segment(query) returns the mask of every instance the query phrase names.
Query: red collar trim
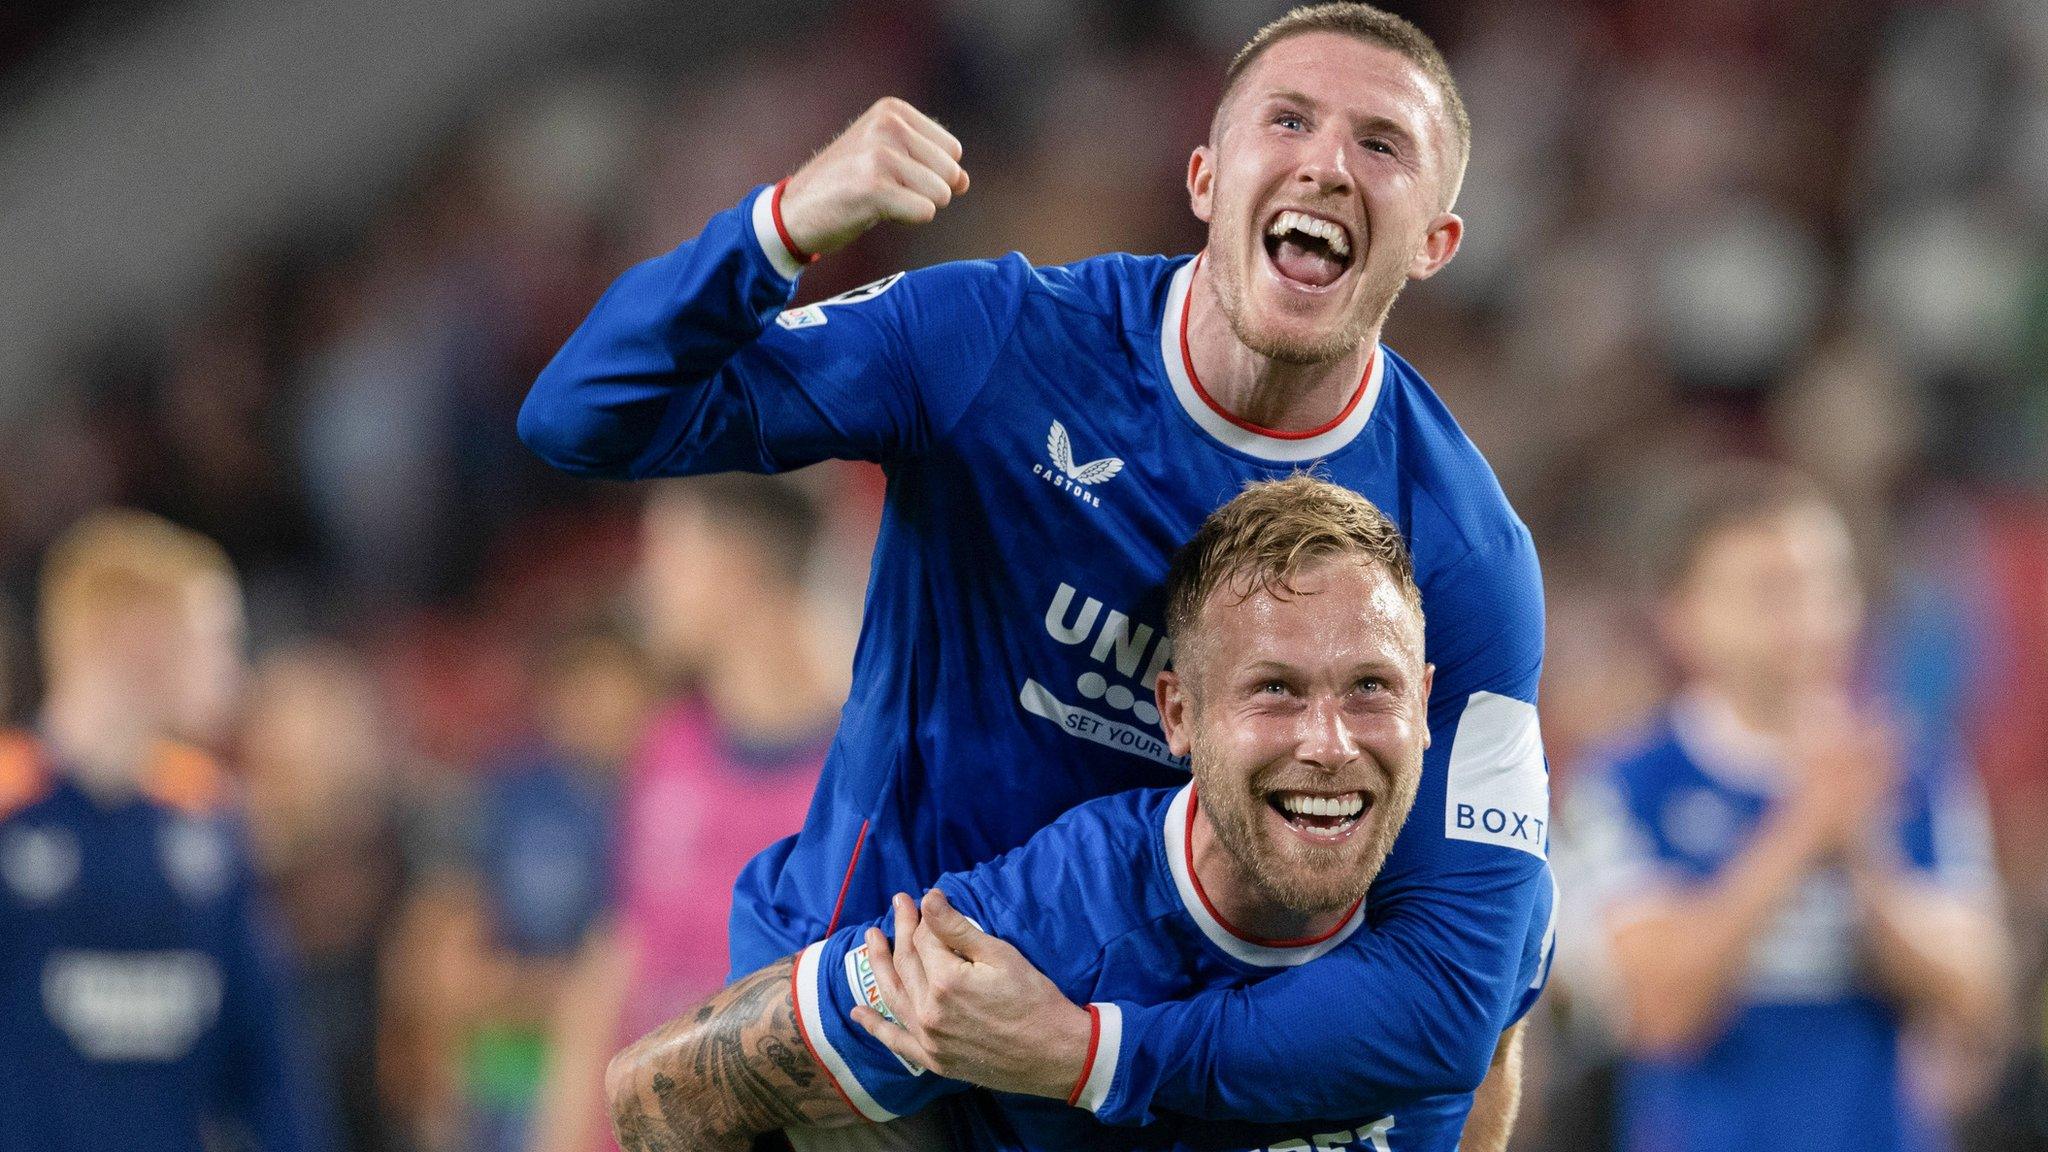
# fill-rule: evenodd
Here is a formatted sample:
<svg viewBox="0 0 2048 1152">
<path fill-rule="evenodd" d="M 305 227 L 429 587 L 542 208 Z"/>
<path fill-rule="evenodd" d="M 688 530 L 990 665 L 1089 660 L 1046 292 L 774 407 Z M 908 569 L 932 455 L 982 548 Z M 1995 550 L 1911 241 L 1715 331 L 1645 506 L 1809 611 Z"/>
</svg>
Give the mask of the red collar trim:
<svg viewBox="0 0 2048 1152">
<path fill-rule="evenodd" d="M 1321 426 L 1301 431 L 1288 431 L 1269 428 L 1244 419 L 1229 411 L 1209 394 L 1200 382 L 1192 360 L 1188 337 L 1188 327 L 1195 287 L 1195 277 L 1191 272 L 1178 326 L 1180 350 L 1185 371 L 1193 391 L 1211 410 L 1234 426 L 1261 436 L 1287 441 L 1308 440 L 1332 431 L 1349 418 L 1366 394 L 1378 352 L 1376 346 L 1369 358 L 1354 394 L 1338 414 Z M 1197 255 L 1194 263 L 1197 271 L 1206 252 Z"/>
<path fill-rule="evenodd" d="M 1352 905 L 1331 929 L 1317 936 L 1278 940 L 1258 937 L 1242 931 L 1230 923 L 1215 906 L 1202 887 L 1193 857 L 1193 828 L 1199 800 L 1194 787 L 1190 783 L 1184 839 L 1185 865 L 1190 884 L 1203 907 L 1219 926 L 1238 939 L 1254 945 L 1270 948 L 1295 948 L 1312 946 L 1328 940 L 1349 925 L 1363 901 L 1363 897 Z"/>
</svg>

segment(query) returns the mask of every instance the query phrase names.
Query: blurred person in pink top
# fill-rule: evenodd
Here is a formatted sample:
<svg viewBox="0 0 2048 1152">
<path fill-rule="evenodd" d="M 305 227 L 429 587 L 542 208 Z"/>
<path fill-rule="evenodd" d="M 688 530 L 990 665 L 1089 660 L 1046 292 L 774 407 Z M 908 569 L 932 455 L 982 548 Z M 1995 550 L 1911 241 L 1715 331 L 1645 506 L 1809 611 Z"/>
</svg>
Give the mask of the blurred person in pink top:
<svg viewBox="0 0 2048 1152">
<path fill-rule="evenodd" d="M 605 1064 L 617 1047 L 722 986 L 727 969 L 726 931 L 734 880 L 754 854 L 800 829 L 842 703 L 839 681 L 819 660 L 804 585 L 821 524 L 818 508 L 796 484 L 775 478 L 729 475 L 671 482 L 655 489 L 645 512 L 638 585 L 649 653 L 690 689 L 650 724 L 626 783 L 615 923 L 590 938 L 558 1007 L 550 1059 L 531 1146 L 534 1152 L 580 1152 L 612 1148 L 601 1092 Z"/>
</svg>

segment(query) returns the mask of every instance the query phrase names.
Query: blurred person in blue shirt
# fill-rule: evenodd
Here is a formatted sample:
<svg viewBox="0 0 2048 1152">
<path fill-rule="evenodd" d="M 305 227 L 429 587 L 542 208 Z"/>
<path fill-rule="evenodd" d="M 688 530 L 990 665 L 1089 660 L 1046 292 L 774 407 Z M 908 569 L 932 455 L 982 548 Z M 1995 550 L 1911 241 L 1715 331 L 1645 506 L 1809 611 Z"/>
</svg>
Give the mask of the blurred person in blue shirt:
<svg viewBox="0 0 2048 1152">
<path fill-rule="evenodd" d="M 1678 692 L 1646 726 L 1596 758 L 1565 809 L 1577 865 L 1566 869 L 1566 889 L 1598 919 L 1594 931 L 1618 1001 L 1624 1054 L 1619 1103 L 1622 1146 L 1632 1152 L 1680 1152 L 1721 1148 L 1920 1152 L 1948 1145 L 1901 1041 L 1914 1024 L 1950 1038 L 1995 1038 L 2006 1001 L 2006 950 L 1981 800 L 1952 733 L 1906 723 L 1857 692 L 1855 667 L 1865 608 L 1850 535 L 1840 514 L 1804 479 L 1760 464 L 1728 464 L 1700 479 L 1656 556 L 1659 627 L 1680 669 Z"/>
<path fill-rule="evenodd" d="M 458 1038 L 469 1147 L 481 1152 L 507 1152 L 524 1147 L 547 1058 L 547 1024 L 579 948 L 612 905 L 618 781 L 652 702 L 652 689 L 637 653 L 625 641 L 599 630 L 583 630 L 545 644 L 538 678 L 537 731 L 486 766 L 472 868 L 474 915 L 458 922 L 468 1007 Z"/>
<path fill-rule="evenodd" d="M 0 1149 L 40 1152 L 113 1148 L 174 1152 L 247 1148 L 270 1152 L 308 1152 L 329 1147 L 325 1099 L 305 1069 L 280 942 L 259 889 L 228 780 L 207 755 L 183 740 L 214 743 L 226 732 L 243 680 L 241 594 L 225 553 L 203 537 L 139 512 L 105 511 L 90 516 L 57 542 L 44 565 L 39 613 L 47 696 L 36 731 L 0 735 L 0 998 Z"/>
</svg>

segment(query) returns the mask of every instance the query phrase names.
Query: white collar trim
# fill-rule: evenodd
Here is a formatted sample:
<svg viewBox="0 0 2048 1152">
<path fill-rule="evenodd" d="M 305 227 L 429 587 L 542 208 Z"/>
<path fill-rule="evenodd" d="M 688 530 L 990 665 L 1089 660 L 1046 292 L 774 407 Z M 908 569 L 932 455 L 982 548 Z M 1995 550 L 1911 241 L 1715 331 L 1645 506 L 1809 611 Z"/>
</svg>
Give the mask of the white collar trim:
<svg viewBox="0 0 2048 1152">
<path fill-rule="evenodd" d="M 1164 370 L 1182 407 L 1201 429 L 1228 447 L 1259 458 L 1284 463 L 1302 463 L 1331 455 L 1353 441 L 1373 414 L 1382 387 L 1387 356 L 1383 346 L 1374 349 L 1362 394 L 1353 408 L 1339 424 L 1305 440 L 1281 438 L 1254 431 L 1228 419 L 1197 392 L 1186 368 L 1181 341 L 1181 328 L 1195 268 L 1200 256 L 1179 268 L 1171 279 L 1161 324 L 1160 349 Z"/>
<path fill-rule="evenodd" d="M 1283 967 L 1299 965 L 1318 958 L 1340 946 L 1365 920 L 1365 903 L 1363 899 L 1338 929 L 1315 942 L 1297 945 L 1261 944 L 1238 935 L 1216 918 L 1195 885 L 1190 870 L 1190 851 L 1187 832 L 1194 785 L 1183 786 L 1167 808 L 1164 829 L 1165 851 L 1180 900 L 1203 934 L 1224 953 L 1246 964 L 1263 967 Z"/>
</svg>

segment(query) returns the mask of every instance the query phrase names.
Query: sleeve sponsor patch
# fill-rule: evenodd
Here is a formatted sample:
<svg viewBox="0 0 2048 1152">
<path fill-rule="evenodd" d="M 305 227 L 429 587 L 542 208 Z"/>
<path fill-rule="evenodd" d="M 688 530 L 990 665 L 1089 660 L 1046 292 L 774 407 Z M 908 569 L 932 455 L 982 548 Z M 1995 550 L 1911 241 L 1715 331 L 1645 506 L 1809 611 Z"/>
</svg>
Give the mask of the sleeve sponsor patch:
<svg viewBox="0 0 2048 1152">
<path fill-rule="evenodd" d="M 1460 718 L 1450 758 L 1445 809 L 1445 837 L 1517 849 L 1547 860 L 1549 792 L 1537 710 L 1531 703 L 1484 691 L 1471 694 Z"/>
<path fill-rule="evenodd" d="M 856 1002 L 864 1005 L 892 1023 L 901 1023 L 881 995 L 869 957 L 868 947 L 863 945 L 848 952 L 845 957 L 845 967 L 848 983 Z M 894 1056 L 912 1076 L 922 1076 L 927 1069 Z"/>
</svg>

